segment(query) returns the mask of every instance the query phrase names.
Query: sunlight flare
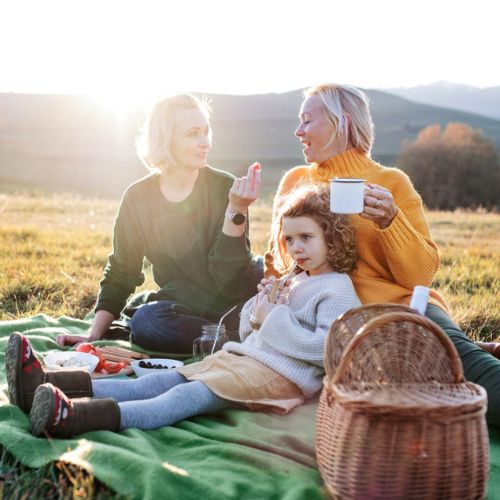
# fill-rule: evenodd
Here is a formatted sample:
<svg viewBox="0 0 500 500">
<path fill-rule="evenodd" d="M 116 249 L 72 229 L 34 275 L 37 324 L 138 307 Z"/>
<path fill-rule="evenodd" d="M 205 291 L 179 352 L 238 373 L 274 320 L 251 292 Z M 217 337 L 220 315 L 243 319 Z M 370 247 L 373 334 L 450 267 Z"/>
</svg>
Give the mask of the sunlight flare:
<svg viewBox="0 0 500 500">
<path fill-rule="evenodd" d="M 163 462 L 162 466 L 167 470 L 172 473 L 180 476 L 187 477 L 189 476 L 189 473 L 183 469 L 173 465 L 167 462 Z"/>
<path fill-rule="evenodd" d="M 93 473 L 93 467 L 86 459 L 93 450 L 93 443 L 85 439 L 79 439 L 78 443 L 76 448 L 68 451 L 60 456 L 59 460 L 63 462 L 67 462 L 76 465 L 85 469 L 89 473 Z"/>
</svg>

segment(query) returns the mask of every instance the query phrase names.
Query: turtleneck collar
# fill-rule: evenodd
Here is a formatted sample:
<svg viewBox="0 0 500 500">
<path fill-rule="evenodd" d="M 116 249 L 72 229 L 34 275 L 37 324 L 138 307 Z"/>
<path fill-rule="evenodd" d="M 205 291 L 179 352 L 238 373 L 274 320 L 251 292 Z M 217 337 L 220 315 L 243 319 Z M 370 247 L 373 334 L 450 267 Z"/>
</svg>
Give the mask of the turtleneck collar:
<svg viewBox="0 0 500 500">
<path fill-rule="evenodd" d="M 332 157 L 325 161 L 319 164 L 314 163 L 311 167 L 313 176 L 317 179 L 326 182 L 335 177 L 358 178 L 364 178 L 364 174 L 367 169 L 374 164 L 373 160 L 364 154 L 353 148 Z"/>
</svg>

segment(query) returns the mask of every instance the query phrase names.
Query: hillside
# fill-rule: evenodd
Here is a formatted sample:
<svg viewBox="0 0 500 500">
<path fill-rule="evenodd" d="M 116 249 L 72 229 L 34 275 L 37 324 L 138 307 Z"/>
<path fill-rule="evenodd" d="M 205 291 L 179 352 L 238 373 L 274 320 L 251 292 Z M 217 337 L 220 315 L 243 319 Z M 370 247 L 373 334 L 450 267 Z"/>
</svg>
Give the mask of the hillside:
<svg viewBox="0 0 500 500">
<path fill-rule="evenodd" d="M 499 120 L 500 118 L 500 86 L 484 88 L 480 88 L 467 85 L 460 85 L 447 82 L 437 82 L 432 84 L 406 88 L 398 88 L 384 89 L 384 91 L 410 100 L 415 102 L 460 110 Z"/>
<path fill-rule="evenodd" d="M 89 97 L 77 96 L 0 94 L 0 181 L 5 189 L 29 183 L 42 188 L 68 189 L 86 193 L 119 196 L 127 184 L 147 173 L 134 154 L 134 138 L 141 124 L 145 105 L 136 106 L 122 119 L 113 116 L 111 112 Z M 209 160 L 212 165 L 237 173 L 242 172 L 250 162 L 257 160 L 264 164 L 264 179 L 268 191 L 272 191 L 283 170 L 303 161 L 300 145 L 293 134 L 297 124 L 297 116 L 302 96 L 300 91 L 290 93 L 244 96 L 212 95 L 214 144 Z M 431 123 L 445 124 L 452 121 L 460 121 L 481 129 L 500 146 L 500 122 L 463 112 L 419 104 L 382 92 L 369 90 L 376 129 L 376 138 L 373 156 L 382 161 L 393 162 L 404 140 L 413 139 L 420 129 Z"/>
</svg>

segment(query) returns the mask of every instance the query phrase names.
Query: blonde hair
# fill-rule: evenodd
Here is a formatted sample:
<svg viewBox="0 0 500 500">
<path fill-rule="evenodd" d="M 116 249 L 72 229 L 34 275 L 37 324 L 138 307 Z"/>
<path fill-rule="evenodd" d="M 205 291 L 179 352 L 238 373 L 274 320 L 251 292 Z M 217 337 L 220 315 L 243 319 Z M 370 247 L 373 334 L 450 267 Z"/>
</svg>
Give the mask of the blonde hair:
<svg viewBox="0 0 500 500">
<path fill-rule="evenodd" d="M 283 217 L 298 217 L 305 216 L 311 218 L 323 229 L 328 250 L 326 256 L 334 272 L 347 273 L 355 269 L 357 255 L 355 230 L 348 215 L 333 214 L 330 210 L 329 186 L 308 184 L 298 187 L 277 200 L 276 209 L 277 210 L 272 229 L 273 237 L 272 251 L 274 267 L 281 275 L 291 271 L 294 262 L 288 253 L 282 231 Z"/>
<path fill-rule="evenodd" d="M 367 95 L 362 91 L 352 86 L 327 83 L 309 88 L 304 92 L 305 96 L 318 95 L 321 99 L 325 107 L 326 116 L 333 129 L 331 143 L 340 134 L 347 132 L 346 137 L 358 151 L 369 156 L 374 140 L 374 126 L 369 107 L 369 101 Z"/>
<path fill-rule="evenodd" d="M 170 166 L 174 166 L 175 162 L 171 152 L 171 146 L 179 111 L 184 109 L 197 108 L 209 118 L 211 113 L 211 109 L 209 105 L 209 100 L 205 98 L 200 99 L 190 94 L 176 94 L 161 99 L 155 102 L 147 112 L 145 121 L 136 141 L 136 150 L 139 158 L 148 169 L 158 170 L 164 170 Z"/>
</svg>

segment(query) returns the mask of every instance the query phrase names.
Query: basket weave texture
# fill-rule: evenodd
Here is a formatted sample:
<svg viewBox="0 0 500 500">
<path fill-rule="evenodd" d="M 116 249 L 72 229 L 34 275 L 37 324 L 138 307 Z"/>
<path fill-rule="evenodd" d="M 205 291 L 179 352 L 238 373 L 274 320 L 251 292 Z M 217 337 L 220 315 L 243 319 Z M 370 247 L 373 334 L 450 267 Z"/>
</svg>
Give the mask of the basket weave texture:
<svg viewBox="0 0 500 500">
<path fill-rule="evenodd" d="M 486 394 L 483 388 L 464 380 L 461 362 L 453 344 L 444 331 L 433 322 L 404 306 L 379 304 L 355 309 L 339 318 L 331 325 L 326 344 L 324 385 L 319 404 L 316 423 L 316 453 L 319 468 L 329 494 L 336 498 L 367 499 L 477 499 L 485 496 L 489 467 L 489 444 L 485 418 Z"/>
</svg>

